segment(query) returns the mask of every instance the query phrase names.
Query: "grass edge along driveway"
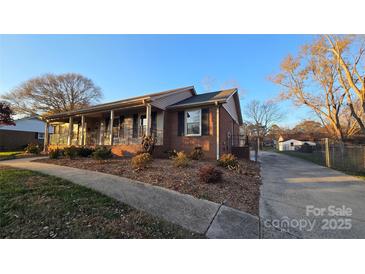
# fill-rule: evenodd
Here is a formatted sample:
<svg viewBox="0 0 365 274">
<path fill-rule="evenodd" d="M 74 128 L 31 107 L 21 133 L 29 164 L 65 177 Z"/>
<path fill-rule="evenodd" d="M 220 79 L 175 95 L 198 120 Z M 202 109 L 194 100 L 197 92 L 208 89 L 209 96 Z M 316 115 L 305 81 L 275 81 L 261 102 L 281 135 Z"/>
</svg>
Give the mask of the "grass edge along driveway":
<svg viewBox="0 0 365 274">
<path fill-rule="evenodd" d="M 65 180 L 31 171 L 4 167 L 0 167 L 0 238 L 200 238 L 204 236 L 195 234 L 180 227 L 147 214 L 90 189 L 77 185 Z"/>
</svg>

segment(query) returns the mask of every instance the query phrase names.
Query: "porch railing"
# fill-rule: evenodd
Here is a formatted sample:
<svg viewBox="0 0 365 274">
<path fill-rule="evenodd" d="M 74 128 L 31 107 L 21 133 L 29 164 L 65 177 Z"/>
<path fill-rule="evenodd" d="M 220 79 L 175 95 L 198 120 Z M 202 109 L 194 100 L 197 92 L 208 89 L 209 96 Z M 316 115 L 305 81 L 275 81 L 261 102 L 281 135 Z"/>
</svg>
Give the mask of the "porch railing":
<svg viewBox="0 0 365 274">
<path fill-rule="evenodd" d="M 137 144 L 141 144 L 143 136 L 146 134 L 146 128 L 141 126 L 136 131 L 132 128 L 127 128 L 113 129 L 113 145 L 124 144 L 124 145 Z M 68 135 L 69 134 L 65 133 L 63 134 L 50 134 L 50 145 L 67 145 Z M 100 137 L 100 132 L 95 131 L 91 131 L 86 133 L 85 140 L 86 145 L 99 145 L 101 136 Z M 163 145 L 163 130 L 152 129 L 151 133 L 156 139 L 156 145 Z M 103 135 L 103 145 L 110 145 L 110 138 L 109 131 L 105 131 Z M 71 141 L 74 146 L 81 143 L 80 139 L 81 135 L 74 134 Z"/>
<path fill-rule="evenodd" d="M 67 144 L 68 134 L 50 134 L 50 144 L 57 145 L 63 145 Z"/>
<path fill-rule="evenodd" d="M 119 134 L 117 131 L 113 131 L 113 144 L 123 144 L 127 145 L 132 144 L 141 144 L 143 136 L 147 135 L 146 134 L 146 128 L 144 127 L 140 127 L 138 131 L 134 130 L 131 128 L 121 128 L 119 132 Z M 155 139 L 156 137 L 156 145 L 162 145 L 163 143 L 163 130 L 152 129 L 151 134 Z M 109 139 L 106 141 L 109 142 Z"/>
</svg>

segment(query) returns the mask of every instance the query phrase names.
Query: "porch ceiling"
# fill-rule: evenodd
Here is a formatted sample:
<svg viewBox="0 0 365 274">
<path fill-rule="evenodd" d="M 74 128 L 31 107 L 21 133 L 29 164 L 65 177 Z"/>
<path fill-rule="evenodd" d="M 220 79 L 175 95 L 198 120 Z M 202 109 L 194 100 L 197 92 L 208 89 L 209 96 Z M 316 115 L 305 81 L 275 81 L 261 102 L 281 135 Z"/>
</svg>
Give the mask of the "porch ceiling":
<svg viewBox="0 0 365 274">
<path fill-rule="evenodd" d="M 81 116 L 83 115 L 86 119 L 89 118 L 97 119 L 100 118 L 109 118 L 110 116 L 110 111 L 113 110 L 114 112 L 114 117 L 120 116 L 123 115 L 128 115 L 136 113 L 142 113 L 146 111 L 146 106 L 142 104 L 140 105 L 132 106 L 121 108 L 112 109 L 101 111 L 96 111 L 87 113 L 83 113 L 81 115 L 80 113 L 71 115 L 72 114 L 66 115 L 59 115 L 60 117 L 50 119 L 48 120 L 52 123 L 62 122 L 60 123 L 68 123 L 69 121 L 69 117 L 73 117 L 73 121 L 76 122 L 81 121 Z M 152 107 L 152 111 L 157 111 L 161 109 L 159 109 L 153 106 Z"/>
</svg>

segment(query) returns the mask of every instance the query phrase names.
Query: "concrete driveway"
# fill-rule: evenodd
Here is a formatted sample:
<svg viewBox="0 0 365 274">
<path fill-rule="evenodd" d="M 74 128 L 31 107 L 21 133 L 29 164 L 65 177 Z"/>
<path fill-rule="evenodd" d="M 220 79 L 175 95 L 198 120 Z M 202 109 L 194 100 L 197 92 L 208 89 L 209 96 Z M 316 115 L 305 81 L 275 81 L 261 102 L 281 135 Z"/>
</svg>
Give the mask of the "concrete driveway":
<svg viewBox="0 0 365 274">
<path fill-rule="evenodd" d="M 259 159 L 261 163 L 262 183 L 260 204 L 261 238 L 365 238 L 365 181 L 328 168 L 317 165 L 300 159 L 281 154 L 270 152 L 261 152 Z M 288 232 L 283 233 L 279 230 Z"/>
</svg>

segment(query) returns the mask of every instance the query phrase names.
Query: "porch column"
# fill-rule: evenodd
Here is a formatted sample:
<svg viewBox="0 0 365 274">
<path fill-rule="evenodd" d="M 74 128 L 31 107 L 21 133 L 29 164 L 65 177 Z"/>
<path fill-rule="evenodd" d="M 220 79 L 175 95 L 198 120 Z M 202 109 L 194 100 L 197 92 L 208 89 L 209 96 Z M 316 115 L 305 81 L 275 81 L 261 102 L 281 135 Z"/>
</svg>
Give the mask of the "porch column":
<svg viewBox="0 0 365 274">
<path fill-rule="evenodd" d="M 113 145 L 113 130 L 114 114 L 114 110 L 111 110 L 110 115 L 110 131 L 109 133 L 110 137 L 109 135 L 110 139 L 110 145 Z"/>
<path fill-rule="evenodd" d="M 49 140 L 49 123 L 47 120 L 45 124 L 44 137 L 44 147 L 43 151 L 45 154 L 48 150 Z"/>
<path fill-rule="evenodd" d="M 220 157 L 220 108 L 218 102 L 216 102 L 216 108 L 217 106 L 216 113 L 216 155 L 217 161 Z"/>
<path fill-rule="evenodd" d="M 149 103 L 147 103 L 146 108 L 146 120 L 147 122 L 146 135 L 149 136 L 151 135 L 151 104 Z"/>
<path fill-rule="evenodd" d="M 68 132 L 67 145 L 70 146 L 71 144 L 73 132 L 73 117 L 69 117 L 69 125 Z"/>
<path fill-rule="evenodd" d="M 83 114 L 81 117 L 81 145 L 84 146 L 85 144 L 85 133 L 86 135 L 85 130 L 85 117 Z"/>
</svg>

